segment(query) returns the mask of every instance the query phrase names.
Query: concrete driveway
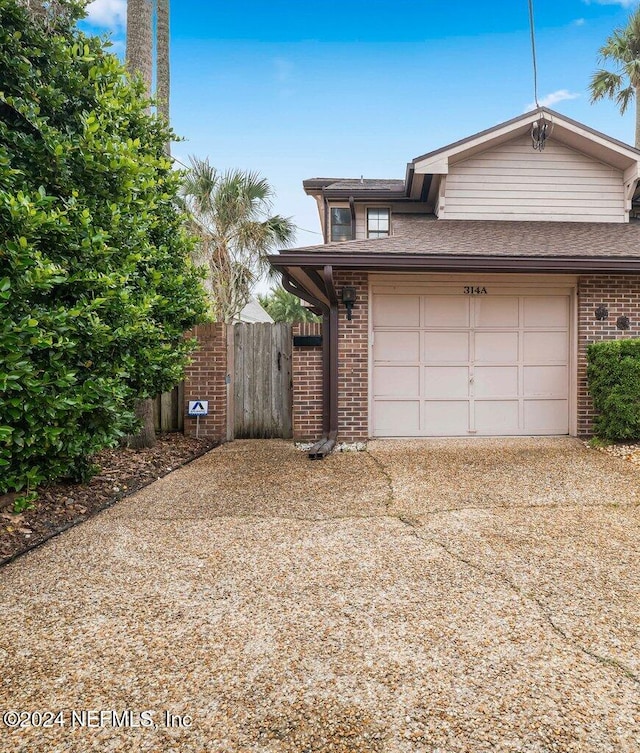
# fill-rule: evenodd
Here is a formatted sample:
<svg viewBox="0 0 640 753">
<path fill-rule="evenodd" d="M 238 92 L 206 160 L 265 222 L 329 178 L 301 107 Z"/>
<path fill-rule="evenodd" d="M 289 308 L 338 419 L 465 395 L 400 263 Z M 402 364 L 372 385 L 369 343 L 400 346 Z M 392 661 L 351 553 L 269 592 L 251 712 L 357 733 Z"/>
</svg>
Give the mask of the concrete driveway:
<svg viewBox="0 0 640 753">
<path fill-rule="evenodd" d="M 26 727 L 2 731 L 0 749 L 13 752 L 164 751 L 211 753 L 234 751 L 294 752 L 565 753 L 638 753 L 640 743 L 640 468 L 564 439 L 377 441 L 363 453 L 343 453 L 315 463 L 285 441 L 237 442 L 218 449 L 0 570 L 0 705 L 3 710 L 51 712 L 43 717 L 6 715 L 4 727 L 20 720 Z"/>
</svg>

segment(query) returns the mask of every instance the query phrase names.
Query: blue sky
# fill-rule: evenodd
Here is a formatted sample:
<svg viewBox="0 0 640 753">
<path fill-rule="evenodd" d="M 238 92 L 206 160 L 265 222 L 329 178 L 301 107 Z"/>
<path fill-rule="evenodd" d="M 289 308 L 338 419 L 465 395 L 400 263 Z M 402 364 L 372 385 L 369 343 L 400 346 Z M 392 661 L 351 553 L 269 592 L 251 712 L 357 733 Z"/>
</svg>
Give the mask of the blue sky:
<svg viewBox="0 0 640 753">
<path fill-rule="evenodd" d="M 403 178 L 408 160 L 519 115 L 533 106 L 533 82 L 527 0 L 497 0 L 445 2 L 432 0 L 277 0 L 173 1 L 171 6 L 172 126 L 186 140 L 173 146 L 174 155 L 186 163 L 190 154 L 208 158 L 218 168 L 254 169 L 270 180 L 276 192 L 275 211 L 293 218 L 299 228 L 296 246 L 322 242 L 315 202 L 302 192 L 302 179 L 313 177 Z M 621 26 L 638 3 L 630 0 L 534 0 L 540 101 L 561 113 L 627 142 L 633 142 L 633 111 L 621 118 L 612 102 L 590 105 L 587 89 L 590 75 L 597 66 L 597 50 L 615 27 Z M 127 0 L 96 0 L 88 6 L 90 17 L 83 27 L 93 33 L 110 33 L 117 51 L 122 54 Z"/>
</svg>

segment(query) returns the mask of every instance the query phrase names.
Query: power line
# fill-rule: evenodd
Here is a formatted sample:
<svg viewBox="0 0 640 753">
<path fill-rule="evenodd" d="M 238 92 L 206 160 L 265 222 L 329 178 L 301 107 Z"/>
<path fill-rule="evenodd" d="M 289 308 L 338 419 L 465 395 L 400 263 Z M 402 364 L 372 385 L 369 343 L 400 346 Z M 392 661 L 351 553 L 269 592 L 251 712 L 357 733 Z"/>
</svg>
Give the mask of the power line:
<svg viewBox="0 0 640 753">
<path fill-rule="evenodd" d="M 538 95 L 537 68 L 535 34 L 534 21 L 533 4 L 533 0 L 528 0 L 529 11 L 530 29 L 532 54 L 533 66 L 534 90 L 534 97 L 536 108 L 539 108 Z"/>
</svg>

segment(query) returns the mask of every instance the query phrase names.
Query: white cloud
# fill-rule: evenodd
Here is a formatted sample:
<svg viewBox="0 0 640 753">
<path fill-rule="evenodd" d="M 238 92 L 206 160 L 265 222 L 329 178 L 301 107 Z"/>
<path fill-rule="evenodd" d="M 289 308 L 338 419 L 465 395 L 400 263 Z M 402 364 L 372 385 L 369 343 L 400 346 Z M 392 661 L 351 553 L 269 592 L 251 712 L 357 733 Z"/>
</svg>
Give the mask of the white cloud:
<svg viewBox="0 0 640 753">
<path fill-rule="evenodd" d="M 618 5 L 624 8 L 629 8 L 635 5 L 637 5 L 639 0 L 583 0 L 584 3 L 588 5 L 594 4 L 603 5 Z"/>
<path fill-rule="evenodd" d="M 584 26 L 586 23 L 586 19 L 584 18 L 576 18 L 572 23 L 573 26 L 580 27 Z"/>
<path fill-rule="evenodd" d="M 551 93 L 539 99 L 539 105 L 545 107 L 551 107 L 557 103 L 563 101 L 576 99 L 580 97 L 580 93 L 573 93 L 566 89 L 562 89 Z M 536 108 L 535 101 L 527 105 L 524 112 L 528 112 Z"/>
<path fill-rule="evenodd" d="M 87 7 L 87 16 L 86 21 L 96 26 L 114 29 L 126 26 L 126 16 L 127 4 L 126 0 L 93 0 Z"/>
</svg>

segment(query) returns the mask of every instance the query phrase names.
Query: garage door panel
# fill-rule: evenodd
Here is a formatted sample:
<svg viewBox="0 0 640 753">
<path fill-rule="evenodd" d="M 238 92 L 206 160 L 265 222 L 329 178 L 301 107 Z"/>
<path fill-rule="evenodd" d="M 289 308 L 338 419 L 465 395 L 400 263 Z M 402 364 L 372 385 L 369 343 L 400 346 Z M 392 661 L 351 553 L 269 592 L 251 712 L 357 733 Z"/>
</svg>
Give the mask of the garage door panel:
<svg viewBox="0 0 640 753">
<path fill-rule="evenodd" d="M 426 363 L 451 362 L 458 362 L 469 363 L 469 333 L 466 331 L 462 332 L 424 332 L 424 359 Z"/>
<path fill-rule="evenodd" d="M 475 362 L 512 363 L 518 361 L 518 332 L 476 332 L 474 337 L 475 349 Z"/>
<path fill-rule="evenodd" d="M 425 424 L 423 433 L 427 436 L 455 436 L 466 435 L 469 430 L 469 405 L 467 401 L 426 401 L 424 406 Z"/>
<path fill-rule="evenodd" d="M 431 296 L 424 296 L 424 311 L 423 326 L 428 327 L 443 327 L 447 328 L 468 327 L 470 323 L 470 300 L 462 296 L 456 295 L 435 295 Z"/>
<path fill-rule="evenodd" d="M 524 400 L 524 428 L 526 433 L 535 434 L 568 434 L 568 400 Z"/>
<path fill-rule="evenodd" d="M 518 327 L 519 323 L 519 299 L 515 296 L 508 296 L 484 297 L 475 300 L 475 326 L 480 327 Z"/>
<path fill-rule="evenodd" d="M 419 383 L 420 381 L 420 373 L 419 366 L 375 366 L 374 371 L 373 389 L 376 396 L 419 397 L 420 391 Z"/>
<path fill-rule="evenodd" d="M 561 296 L 530 296 L 524 298 L 524 321 L 523 323 L 525 328 L 550 326 L 561 327 L 567 327 L 568 323 L 568 298 Z"/>
<path fill-rule="evenodd" d="M 408 327 L 420 327 L 420 296 L 416 295 L 376 295 L 373 309 L 373 322 L 375 327 L 382 327 L 386 326 L 407 328 Z"/>
<path fill-rule="evenodd" d="M 373 351 L 374 362 L 418 362 L 420 358 L 420 331 L 391 331 L 381 330 L 376 333 Z"/>
<path fill-rule="evenodd" d="M 541 332 L 524 332 L 524 364 L 531 364 L 554 361 L 559 361 L 563 363 L 567 362 L 568 342 L 568 333 L 565 331 L 545 331 Z"/>
<path fill-rule="evenodd" d="M 467 399 L 469 391 L 469 370 L 468 366 L 429 366 L 425 367 L 424 384 L 424 395 L 428 398 L 462 398 Z"/>
<path fill-rule="evenodd" d="M 374 432 L 376 436 L 419 436 L 421 432 L 419 419 L 420 411 L 420 401 L 403 401 L 399 400 L 389 401 L 382 400 L 376 402 L 376 408 Z"/>
<path fill-rule="evenodd" d="M 519 433 L 519 404 L 518 400 L 508 401 L 483 401 L 475 402 L 475 426 L 477 434 L 515 434 Z"/>
<path fill-rule="evenodd" d="M 474 396 L 479 398 L 488 397 L 518 397 L 518 366 L 507 366 L 485 367 L 476 366 L 474 370 Z"/>
<path fill-rule="evenodd" d="M 566 366 L 524 366 L 524 387 L 523 391 L 525 397 L 534 396 L 559 397 L 565 398 L 568 394 L 568 371 Z"/>
</svg>

